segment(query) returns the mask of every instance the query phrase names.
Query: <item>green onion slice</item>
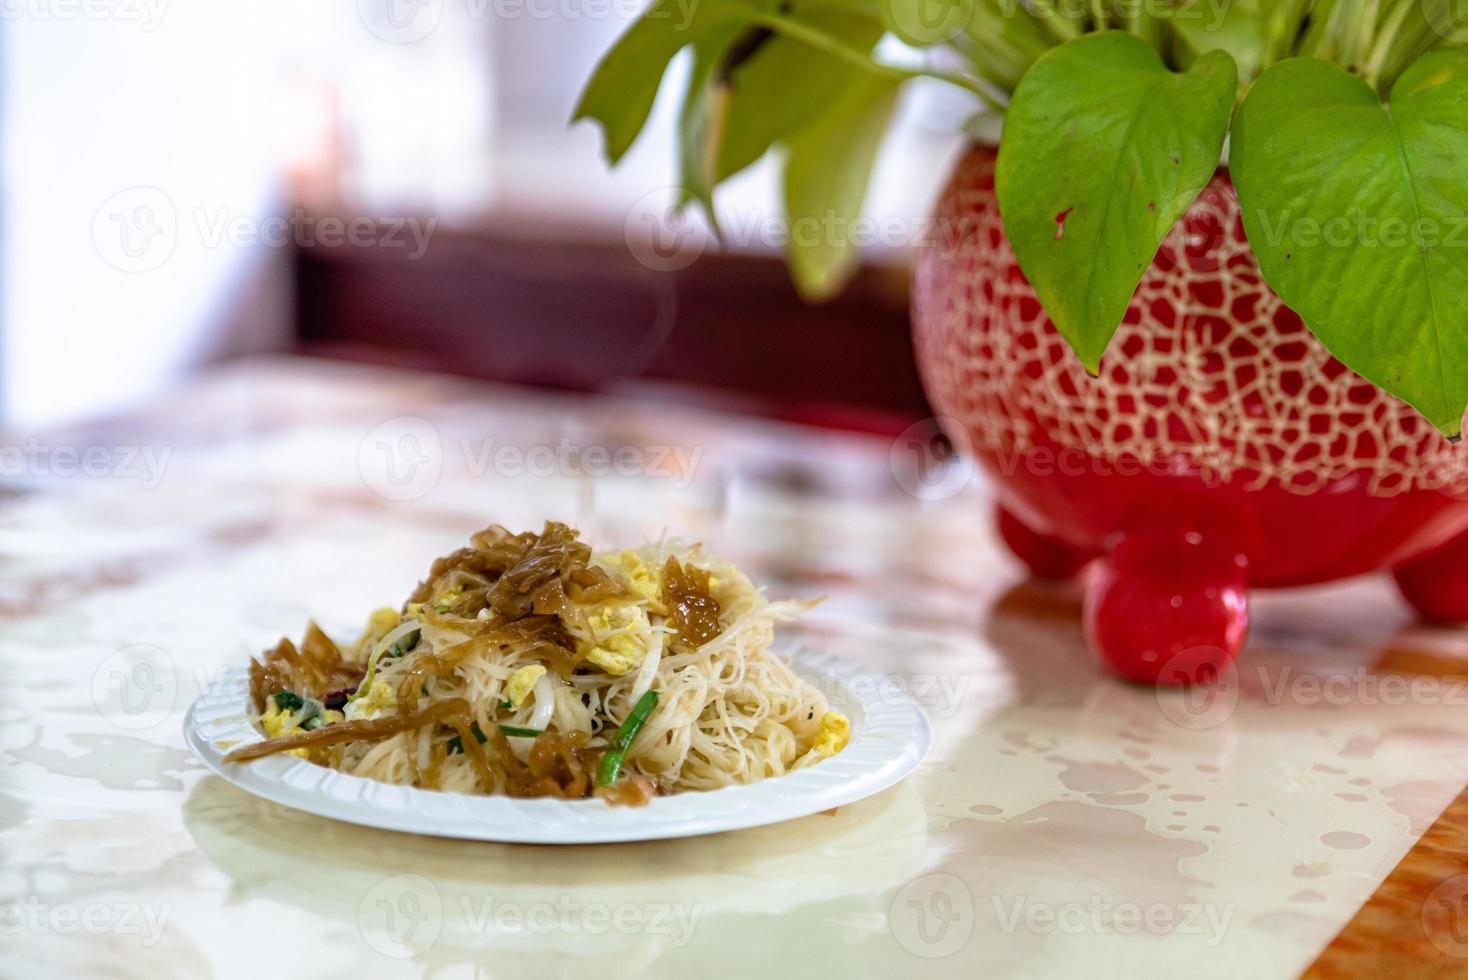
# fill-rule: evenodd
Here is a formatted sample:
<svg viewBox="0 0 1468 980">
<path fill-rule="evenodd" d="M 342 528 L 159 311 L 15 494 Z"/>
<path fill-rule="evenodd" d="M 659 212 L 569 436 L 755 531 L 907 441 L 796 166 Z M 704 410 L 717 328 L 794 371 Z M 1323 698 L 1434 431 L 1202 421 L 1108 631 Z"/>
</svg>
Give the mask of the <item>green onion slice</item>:
<svg viewBox="0 0 1468 980">
<path fill-rule="evenodd" d="M 626 719 L 613 736 L 600 764 L 599 781 L 602 786 L 610 786 L 615 782 L 626 754 L 631 745 L 657 704 L 659 695 L 654 691 L 649 689 L 638 701 Z"/>
<path fill-rule="evenodd" d="M 543 730 L 515 726 L 499 725 L 499 729 L 504 735 L 512 737 L 527 737 L 532 738 L 542 734 Z M 453 736 L 446 744 L 448 754 L 457 754 L 463 751 L 461 736 Z M 481 745 L 487 741 L 487 737 L 476 723 L 470 728 L 476 739 Z"/>
<path fill-rule="evenodd" d="M 304 699 L 291 690 L 284 689 L 271 696 L 278 710 L 294 713 L 302 708 L 304 704 Z"/>
</svg>

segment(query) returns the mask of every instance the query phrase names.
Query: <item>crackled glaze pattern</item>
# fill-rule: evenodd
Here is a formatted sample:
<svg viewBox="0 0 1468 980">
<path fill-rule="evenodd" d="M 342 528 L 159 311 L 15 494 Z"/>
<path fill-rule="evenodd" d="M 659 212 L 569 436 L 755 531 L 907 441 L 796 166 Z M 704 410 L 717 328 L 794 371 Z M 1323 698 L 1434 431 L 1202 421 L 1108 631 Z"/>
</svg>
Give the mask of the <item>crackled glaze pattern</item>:
<svg viewBox="0 0 1468 980">
<path fill-rule="evenodd" d="M 918 269 L 916 335 L 928 389 L 943 412 L 963 423 L 978 446 L 1006 455 L 1031 449 L 1038 438 L 1113 460 L 1126 457 L 1154 463 L 1184 455 L 1205 481 L 1234 481 L 1253 489 L 1272 482 L 1298 494 L 1311 494 L 1356 471 L 1367 473 L 1371 495 L 1390 496 L 1422 488 L 1468 493 L 1468 454 L 1457 451 L 1413 409 L 1360 378 L 1334 359 L 1264 282 L 1244 233 L 1239 201 L 1226 174 L 1218 174 L 1168 237 L 1144 277 L 1095 379 L 1089 377 L 1048 319 L 1014 259 L 994 197 L 994 153 L 979 148 L 964 158 L 939 206 L 939 245 L 926 253 Z"/>
<path fill-rule="evenodd" d="M 1259 597 L 1253 642 L 1216 696 L 1194 700 L 1119 683 L 1094 667 L 1081 640 L 1075 593 L 1027 585 L 988 530 L 989 491 L 976 483 L 950 500 L 920 502 L 902 492 L 907 458 L 885 439 L 824 433 L 651 404 L 551 397 L 437 378 L 279 360 L 224 370 L 131 419 L 47 437 L 48 445 L 149 446 L 169 454 L 161 479 L 37 477 L 11 489 L 0 525 L 0 933 L 0 977 L 235 978 L 290 971 L 306 976 L 751 976 L 952 976 L 1295 977 L 1314 960 L 1463 786 L 1468 773 L 1468 715 L 1461 706 L 1468 636 L 1418 627 L 1381 581 Z M 314 616 L 329 630 L 350 632 L 372 606 L 407 592 L 432 558 L 490 519 L 524 526 L 552 516 L 573 519 L 600 542 L 674 529 L 729 553 L 778 594 L 829 597 L 785 642 L 848 659 L 877 697 L 890 684 L 919 701 L 933 723 L 933 752 L 908 781 L 863 802 L 775 826 L 657 843 L 548 848 L 429 838 L 352 826 L 265 802 L 208 773 L 188 752 L 181 728 L 186 707 L 226 670 Z M 592 480 L 481 466 L 485 439 L 501 446 L 679 447 L 700 452 L 690 468 Z M 390 499 L 374 461 L 401 416 L 424 421 L 417 452 L 436 473 L 412 499 Z M 1389 678 L 1433 681 L 1403 699 Z"/>
</svg>

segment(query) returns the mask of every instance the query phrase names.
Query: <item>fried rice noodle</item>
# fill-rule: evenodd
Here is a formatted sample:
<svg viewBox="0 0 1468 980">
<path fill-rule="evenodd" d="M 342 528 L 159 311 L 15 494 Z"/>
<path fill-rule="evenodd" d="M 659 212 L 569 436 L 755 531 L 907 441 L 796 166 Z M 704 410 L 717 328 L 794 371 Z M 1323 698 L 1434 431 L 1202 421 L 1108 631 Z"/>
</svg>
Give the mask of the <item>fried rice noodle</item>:
<svg viewBox="0 0 1468 980">
<path fill-rule="evenodd" d="M 615 554 L 595 555 L 567 526 L 551 522 L 539 533 L 514 534 L 496 525 L 472 536 L 469 545 L 435 561 L 393 623 L 395 643 L 393 656 L 379 654 L 367 690 L 358 690 L 345 713 L 314 729 L 235 748 L 225 761 L 236 762 L 303 748 L 312 761 L 370 779 L 455 792 L 579 798 L 597 795 L 622 803 L 644 802 L 655 793 L 707 790 L 758 781 L 813 764 L 840 749 L 823 729 L 830 709 L 825 697 L 771 650 L 775 626 L 815 603 L 769 601 L 736 566 L 666 539 Z M 250 667 L 251 699 L 261 713 L 269 696 L 286 688 L 306 698 L 363 683 L 363 673 L 312 623 L 299 650 L 286 639 Z M 615 786 L 599 786 L 597 774 L 612 737 L 650 690 L 658 699 L 625 751 Z M 400 650 L 411 622 L 420 631 L 412 650 Z"/>
</svg>

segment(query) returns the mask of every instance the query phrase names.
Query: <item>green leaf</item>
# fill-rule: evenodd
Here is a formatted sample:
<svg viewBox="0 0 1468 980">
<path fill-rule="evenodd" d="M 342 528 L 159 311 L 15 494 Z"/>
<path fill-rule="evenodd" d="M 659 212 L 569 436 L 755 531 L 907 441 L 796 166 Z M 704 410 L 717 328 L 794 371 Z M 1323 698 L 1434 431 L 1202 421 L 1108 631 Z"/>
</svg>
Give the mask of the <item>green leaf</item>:
<svg viewBox="0 0 1468 980">
<path fill-rule="evenodd" d="M 776 142 L 790 136 L 828 107 L 856 71 L 847 62 L 771 30 L 730 21 L 711 30 L 693 44 L 694 60 L 680 118 L 680 178 L 684 202 L 698 200 L 718 231 L 712 196 L 715 186 L 762 158 Z M 881 23 L 872 12 L 850 7 L 804 6 L 785 15 L 859 51 L 869 51 L 883 33 Z"/>
<path fill-rule="evenodd" d="M 1170 73 L 1155 50 L 1134 35 L 1109 32 L 1084 36 L 1051 51 L 1037 61 L 1019 85 L 1008 114 L 996 172 L 996 188 L 1008 238 L 1021 265 L 1055 325 L 1093 373 L 1163 239 L 1216 172 L 1237 88 L 1237 69 L 1228 53 L 1216 50 L 1198 59 L 1186 74 Z"/>
<path fill-rule="evenodd" d="M 598 64 L 581 95 L 570 122 L 591 117 L 601 125 L 605 134 L 607 162 L 615 164 L 630 148 L 645 125 L 670 62 L 679 51 L 725 24 L 745 22 L 756 13 L 754 7 L 743 0 L 656 0 L 618 40 Z"/>
<path fill-rule="evenodd" d="M 1383 47 L 1380 38 L 1367 74 L 1368 80 L 1375 80 L 1378 91 L 1386 93 L 1403 72 L 1429 50 L 1443 45 L 1468 43 L 1468 5 L 1462 5 L 1461 0 L 1398 0 L 1399 6 L 1395 13 L 1395 30 L 1390 32 Z"/>
<path fill-rule="evenodd" d="M 784 192 L 789 230 L 788 255 L 792 278 L 804 298 L 814 301 L 828 299 L 842 288 L 859 261 L 858 225 L 874 159 L 890 120 L 899 84 L 861 71 L 849 71 L 839 95 L 816 120 L 789 140 L 784 179 Z"/>
<path fill-rule="evenodd" d="M 1290 56 L 1299 40 L 1303 27 L 1309 19 L 1315 0 L 1269 0 L 1264 7 L 1264 30 L 1265 44 L 1263 64 L 1270 64 Z"/>
<path fill-rule="evenodd" d="M 759 45 L 758 50 L 733 70 L 728 81 L 733 94 L 717 165 L 717 180 L 723 181 L 761 158 L 773 144 L 791 135 L 827 108 L 853 76 L 853 67 L 830 54 L 820 52 L 795 39 L 773 33 Z M 797 6 L 788 15 L 860 51 L 870 52 L 883 33 L 882 22 L 872 13 L 856 8 L 806 6 Z"/>
<path fill-rule="evenodd" d="M 730 91 L 722 70 L 726 55 L 745 32 L 739 24 L 726 24 L 717 28 L 695 42 L 693 61 L 679 123 L 679 146 L 680 206 L 693 199 L 700 203 L 716 233 L 719 228 L 713 202 L 713 191 L 719 179 L 716 167 L 718 151 L 723 142 L 730 102 Z"/>
<path fill-rule="evenodd" d="M 978 0 L 879 0 L 882 14 L 890 30 L 905 43 L 917 47 L 937 45 L 951 40 L 972 26 L 979 12 Z M 1029 18 L 1009 17 L 1010 21 L 1032 27 L 1034 23 Z"/>
<path fill-rule="evenodd" d="M 1167 22 L 1175 37 L 1175 63 L 1185 69 L 1207 52 L 1217 49 L 1225 50 L 1232 56 L 1243 79 L 1251 80 L 1257 76 L 1263 65 L 1267 50 L 1266 14 L 1259 9 L 1259 0 L 1234 0 L 1224 6 L 1209 11 L 1207 4 L 1192 4 L 1172 12 Z M 1268 4 L 1277 4 L 1280 0 L 1263 0 Z"/>
<path fill-rule="evenodd" d="M 1446 435 L 1458 436 L 1468 398 L 1468 152 L 1468 51 L 1442 48 L 1421 58 L 1399 78 L 1386 105 L 1365 82 L 1326 60 L 1295 59 L 1272 66 L 1252 88 L 1235 125 L 1230 164 L 1243 208 L 1245 229 L 1268 282 L 1343 364 L 1417 408 Z"/>
</svg>

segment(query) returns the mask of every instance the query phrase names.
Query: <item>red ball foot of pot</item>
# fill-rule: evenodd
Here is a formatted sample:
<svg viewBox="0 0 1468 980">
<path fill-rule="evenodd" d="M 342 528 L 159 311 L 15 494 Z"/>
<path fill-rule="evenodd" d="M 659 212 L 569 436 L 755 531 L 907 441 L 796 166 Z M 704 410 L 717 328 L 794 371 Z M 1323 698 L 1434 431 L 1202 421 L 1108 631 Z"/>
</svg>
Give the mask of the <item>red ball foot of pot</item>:
<svg viewBox="0 0 1468 980">
<path fill-rule="evenodd" d="M 996 523 L 999 534 L 1008 548 L 1036 578 L 1053 581 L 1062 581 L 1072 579 L 1081 572 L 1092 556 L 1082 553 L 1059 540 L 1036 532 L 1005 508 L 996 508 Z"/>
<path fill-rule="evenodd" d="M 1464 534 L 1423 557 L 1396 569 L 1393 574 L 1404 597 L 1425 620 L 1437 623 L 1468 623 L 1468 534 Z"/>
<path fill-rule="evenodd" d="M 1123 540 L 1099 562 L 1085 596 L 1085 623 L 1091 645 L 1107 666 L 1134 682 L 1172 686 L 1212 684 L 1232 663 L 1244 645 L 1248 626 L 1247 559 L 1235 549 L 1192 532 L 1164 533 L 1150 532 Z"/>
</svg>

